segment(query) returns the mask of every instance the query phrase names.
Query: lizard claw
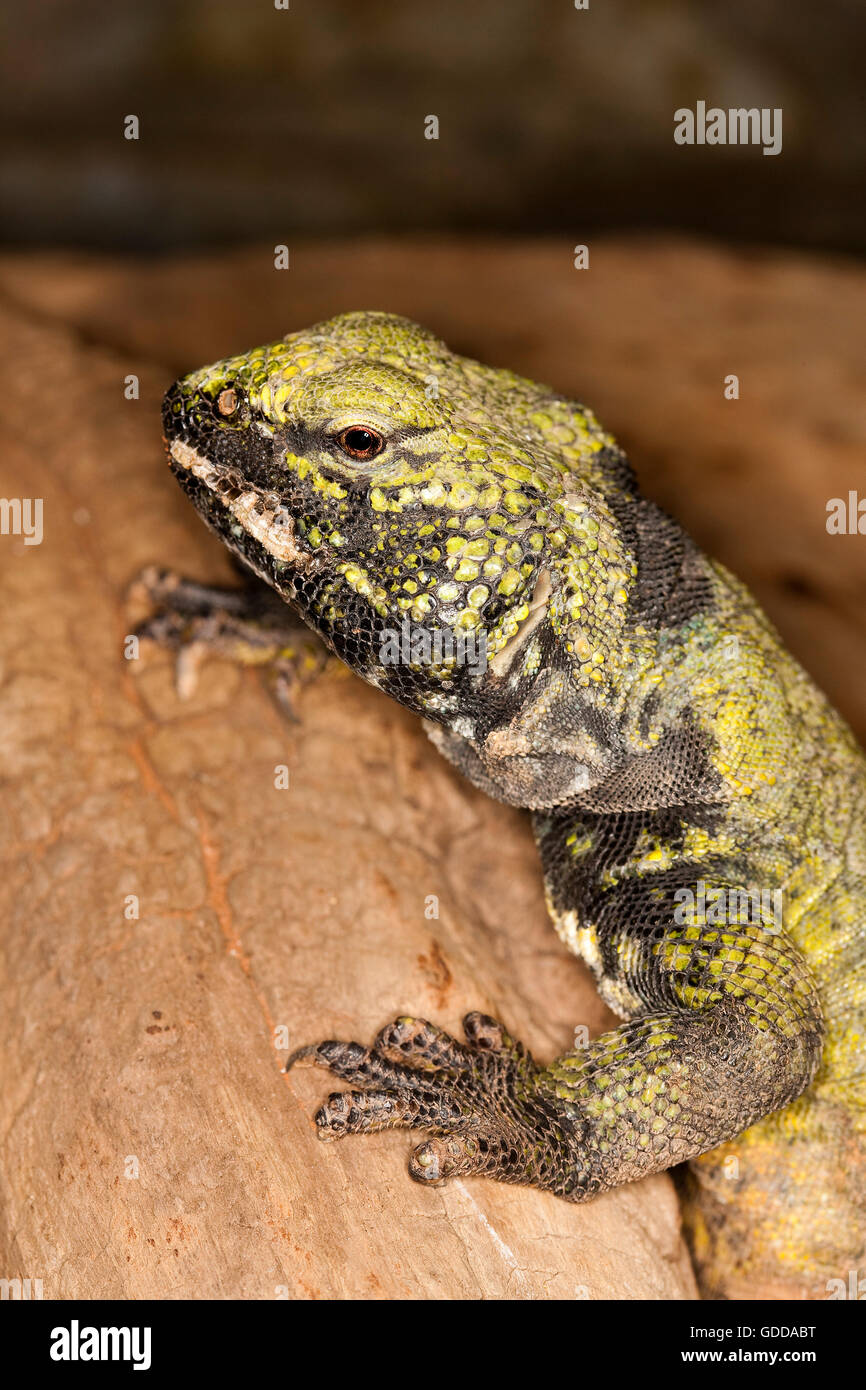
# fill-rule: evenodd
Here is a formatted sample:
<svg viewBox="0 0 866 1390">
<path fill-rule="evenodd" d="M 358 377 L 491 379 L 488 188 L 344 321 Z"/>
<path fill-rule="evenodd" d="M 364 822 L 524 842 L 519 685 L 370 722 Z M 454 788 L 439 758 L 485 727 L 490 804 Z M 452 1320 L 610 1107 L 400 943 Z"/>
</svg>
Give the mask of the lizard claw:
<svg viewBox="0 0 866 1390">
<path fill-rule="evenodd" d="M 434 1138 L 416 1147 L 409 1159 L 409 1173 L 414 1180 L 429 1186 L 439 1186 L 451 1178 L 483 1170 L 484 1144 L 473 1137 L 456 1135 L 445 1138 Z"/>
</svg>

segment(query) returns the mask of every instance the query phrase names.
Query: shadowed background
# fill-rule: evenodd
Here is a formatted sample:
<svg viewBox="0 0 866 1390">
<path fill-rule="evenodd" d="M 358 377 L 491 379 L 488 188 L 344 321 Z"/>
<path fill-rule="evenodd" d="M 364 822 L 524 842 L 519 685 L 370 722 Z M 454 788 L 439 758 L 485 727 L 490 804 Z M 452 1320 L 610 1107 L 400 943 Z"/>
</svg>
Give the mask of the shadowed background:
<svg viewBox="0 0 866 1390">
<path fill-rule="evenodd" d="M 860 0 L 824 0 L 816 6 L 778 0 L 593 0 L 584 12 L 565 0 L 291 0 L 288 11 L 231 0 L 95 0 L 81 5 L 39 0 L 6 8 L 2 23 L 0 194 L 7 241 L 147 249 L 370 231 L 438 230 L 513 233 L 563 231 L 578 241 L 599 231 L 652 228 L 863 252 L 866 237 L 862 176 L 866 143 L 862 82 L 866 12 Z M 680 147 L 673 142 L 673 112 L 702 98 L 710 105 L 784 108 L 784 153 L 766 158 L 759 147 Z M 123 117 L 140 117 L 140 141 L 123 139 Z M 424 139 L 424 117 L 439 116 L 440 140 Z"/>
</svg>

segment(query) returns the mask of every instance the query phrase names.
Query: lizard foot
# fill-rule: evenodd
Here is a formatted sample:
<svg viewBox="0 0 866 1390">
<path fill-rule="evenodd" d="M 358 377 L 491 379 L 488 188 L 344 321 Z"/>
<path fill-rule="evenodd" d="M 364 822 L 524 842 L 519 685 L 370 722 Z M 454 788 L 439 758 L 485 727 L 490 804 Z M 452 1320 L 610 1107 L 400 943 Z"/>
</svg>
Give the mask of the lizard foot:
<svg viewBox="0 0 866 1390">
<path fill-rule="evenodd" d="M 526 1049 L 493 1018 L 474 1011 L 464 1018 L 465 1043 L 426 1021 L 402 1016 L 384 1028 L 370 1049 L 356 1042 L 326 1041 L 299 1050 L 288 1059 L 287 1070 L 305 1056 L 349 1083 L 355 1089 L 332 1093 L 314 1116 L 321 1140 L 391 1129 L 427 1130 L 433 1136 L 413 1150 L 408 1171 L 416 1181 L 437 1186 L 452 1177 L 474 1174 L 566 1192 L 572 1125 L 537 1085 L 543 1073 Z"/>
<path fill-rule="evenodd" d="M 321 671 L 328 657 L 324 647 L 277 595 L 260 582 L 247 577 L 242 587 L 232 588 L 205 585 L 178 575 L 173 571 L 152 566 L 142 571 L 131 588 L 130 597 L 156 611 L 135 630 L 138 638 L 152 641 L 175 652 L 177 691 L 185 699 L 195 690 L 201 663 L 210 652 L 244 665 L 265 668 L 270 678 L 274 696 L 285 712 L 294 717 L 290 699 L 295 689 Z"/>
</svg>

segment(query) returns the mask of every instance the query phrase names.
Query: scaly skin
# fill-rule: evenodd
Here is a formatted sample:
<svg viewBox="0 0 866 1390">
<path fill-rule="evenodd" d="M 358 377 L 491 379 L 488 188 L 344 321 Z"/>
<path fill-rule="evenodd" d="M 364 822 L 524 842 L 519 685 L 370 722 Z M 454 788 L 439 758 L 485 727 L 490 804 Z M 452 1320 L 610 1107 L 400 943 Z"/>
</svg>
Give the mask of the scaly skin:
<svg viewBox="0 0 866 1390">
<path fill-rule="evenodd" d="M 574 1202 L 691 1159 L 686 1212 L 698 1269 L 708 1293 L 827 1296 L 827 1282 L 863 1265 L 866 1197 L 866 934 L 866 766 L 851 734 L 794 660 L 745 589 L 637 491 L 626 459 L 588 410 L 520 377 L 456 356 L 423 328 L 387 314 L 352 313 L 186 376 L 167 393 L 163 415 L 173 471 L 199 511 L 245 565 L 280 594 L 354 671 L 424 717 L 435 745 L 490 795 L 532 810 L 556 930 L 594 970 L 601 995 L 626 1022 L 543 1068 L 493 1020 L 470 1014 L 463 1043 L 421 1020 L 397 1019 L 371 1047 L 330 1041 L 305 1050 L 354 1088 L 331 1096 L 316 1118 L 323 1138 L 396 1127 L 429 1131 L 409 1164 L 413 1176 L 429 1184 L 470 1172 L 543 1187 Z M 488 664 L 387 660 L 389 634 L 407 620 L 417 628 L 484 639 Z"/>
</svg>

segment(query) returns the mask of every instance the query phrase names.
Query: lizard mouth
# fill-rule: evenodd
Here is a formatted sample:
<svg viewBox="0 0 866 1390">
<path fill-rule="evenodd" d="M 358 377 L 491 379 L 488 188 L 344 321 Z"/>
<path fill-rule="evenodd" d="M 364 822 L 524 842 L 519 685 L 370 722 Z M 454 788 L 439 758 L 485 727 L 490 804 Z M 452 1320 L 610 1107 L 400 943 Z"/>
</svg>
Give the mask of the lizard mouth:
<svg viewBox="0 0 866 1390">
<path fill-rule="evenodd" d="M 213 462 L 183 440 L 175 439 L 168 445 L 172 463 L 193 476 L 212 494 L 216 497 L 241 526 L 246 534 L 261 545 L 274 559 L 303 569 L 309 567 L 312 557 L 299 548 L 295 536 L 294 519 L 286 509 L 277 493 L 256 487 L 242 477 L 234 467 Z"/>
</svg>

